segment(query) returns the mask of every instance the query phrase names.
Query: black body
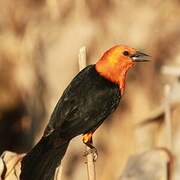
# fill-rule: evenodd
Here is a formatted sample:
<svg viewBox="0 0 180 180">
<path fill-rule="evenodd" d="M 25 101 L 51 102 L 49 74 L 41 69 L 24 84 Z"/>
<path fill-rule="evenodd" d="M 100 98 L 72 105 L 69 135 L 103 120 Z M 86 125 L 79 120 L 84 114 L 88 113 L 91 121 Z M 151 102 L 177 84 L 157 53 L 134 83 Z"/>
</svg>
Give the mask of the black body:
<svg viewBox="0 0 180 180">
<path fill-rule="evenodd" d="M 54 173 L 56 168 L 60 163 L 64 155 L 70 140 L 77 135 L 84 134 L 90 131 L 93 131 L 98 128 L 101 124 L 117 107 L 119 103 L 121 96 L 119 86 L 106 79 L 100 75 L 96 70 L 94 65 L 90 65 L 80 72 L 71 82 L 68 86 L 59 100 L 51 116 L 50 121 L 44 133 L 44 135 L 40 141 L 27 155 L 24 159 L 22 163 L 22 169 L 21 180 L 28 180 L 32 179 L 37 180 L 49 180 L 54 177 Z"/>
</svg>

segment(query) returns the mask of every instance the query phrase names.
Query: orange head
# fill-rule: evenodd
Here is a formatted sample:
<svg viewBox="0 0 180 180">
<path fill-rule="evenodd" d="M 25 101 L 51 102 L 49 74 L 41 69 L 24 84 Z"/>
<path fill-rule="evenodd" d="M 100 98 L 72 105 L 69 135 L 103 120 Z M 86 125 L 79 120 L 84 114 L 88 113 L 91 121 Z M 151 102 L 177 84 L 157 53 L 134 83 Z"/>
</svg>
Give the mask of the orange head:
<svg viewBox="0 0 180 180">
<path fill-rule="evenodd" d="M 123 45 L 118 45 L 113 47 L 104 53 L 100 60 L 96 63 L 96 69 L 98 73 L 107 79 L 119 85 L 121 92 L 122 95 L 124 93 L 125 85 L 125 79 L 128 69 L 134 66 L 136 62 L 141 62 L 148 61 L 149 57 L 148 59 L 149 56 L 136 50 L 136 49 Z"/>
</svg>

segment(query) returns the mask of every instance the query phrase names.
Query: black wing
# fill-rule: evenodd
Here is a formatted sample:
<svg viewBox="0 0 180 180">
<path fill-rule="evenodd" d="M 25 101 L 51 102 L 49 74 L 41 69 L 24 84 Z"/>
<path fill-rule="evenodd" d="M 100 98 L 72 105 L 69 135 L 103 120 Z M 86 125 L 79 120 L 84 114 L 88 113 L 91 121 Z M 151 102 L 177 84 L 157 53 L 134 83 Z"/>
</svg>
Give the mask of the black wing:
<svg viewBox="0 0 180 180">
<path fill-rule="evenodd" d="M 44 135 L 46 136 L 55 130 L 64 138 L 71 138 L 80 134 L 85 133 L 90 130 L 96 129 L 104 120 L 107 116 L 111 114 L 117 107 L 119 103 L 120 98 L 120 94 L 118 86 L 102 77 L 97 73 L 95 69 L 95 65 L 90 65 L 80 72 L 72 81 L 69 85 L 64 92 L 62 96 L 59 100 L 51 116 L 51 118 Z"/>
</svg>

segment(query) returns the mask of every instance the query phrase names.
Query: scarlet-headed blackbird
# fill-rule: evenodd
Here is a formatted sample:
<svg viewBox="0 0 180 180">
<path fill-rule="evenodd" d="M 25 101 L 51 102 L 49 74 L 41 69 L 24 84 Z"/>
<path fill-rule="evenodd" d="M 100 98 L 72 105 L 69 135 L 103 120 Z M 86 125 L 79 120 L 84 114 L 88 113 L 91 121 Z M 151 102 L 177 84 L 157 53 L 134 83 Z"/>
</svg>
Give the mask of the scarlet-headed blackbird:
<svg viewBox="0 0 180 180">
<path fill-rule="evenodd" d="M 74 137 L 83 134 L 83 142 L 91 147 L 91 138 L 93 133 L 103 122 L 117 107 L 119 105 L 120 99 L 124 92 L 126 74 L 129 68 L 133 66 L 137 62 L 148 61 L 148 55 L 140 52 L 132 48 L 122 45 L 118 45 L 105 52 L 98 62 L 94 65 L 89 65 L 78 74 L 70 83 L 59 100 L 52 114 L 49 122 L 43 136 L 39 142 L 23 159 L 22 164 L 21 180 L 50 180 L 54 178 L 56 168 L 61 162 L 70 141 Z"/>
</svg>

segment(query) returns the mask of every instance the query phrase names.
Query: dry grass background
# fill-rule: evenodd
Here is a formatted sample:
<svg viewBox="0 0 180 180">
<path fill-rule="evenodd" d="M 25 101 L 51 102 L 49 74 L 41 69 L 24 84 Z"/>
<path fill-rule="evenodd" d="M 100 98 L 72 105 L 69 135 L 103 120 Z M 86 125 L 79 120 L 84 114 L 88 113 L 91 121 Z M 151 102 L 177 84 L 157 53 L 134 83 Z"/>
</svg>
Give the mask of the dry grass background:
<svg viewBox="0 0 180 180">
<path fill-rule="evenodd" d="M 78 71 L 78 54 L 79 48 L 83 45 L 87 46 L 88 54 L 88 63 L 95 63 L 105 50 L 116 44 L 125 44 L 144 51 L 153 57 L 153 62 L 145 64 L 138 64 L 135 69 L 130 71 L 127 82 L 126 91 L 119 108 L 98 130 L 95 135 L 94 140 L 99 152 L 99 158 L 96 164 L 98 180 L 104 180 L 117 179 L 121 173 L 128 158 L 132 154 L 143 151 L 158 145 L 162 146 L 166 144 L 166 139 L 163 134 L 164 128 L 157 123 L 151 124 L 150 129 L 137 132 L 137 127 L 134 125 L 150 115 L 150 113 L 162 104 L 163 96 L 163 84 L 169 81 L 173 82 L 174 78 L 168 78 L 160 73 L 160 69 L 164 64 L 180 66 L 180 1 L 176 0 L 158 0 L 150 1 L 146 0 L 142 1 L 134 0 L 130 1 L 108 0 L 90 0 L 86 1 L 82 0 L 75 1 L 65 0 L 20 0 L 16 1 L 4 0 L 0 0 L 0 104 L 0 151 L 7 149 L 15 151 L 22 152 L 29 150 L 42 134 L 43 130 L 58 99 L 69 82 Z M 63 179 L 67 180 L 86 179 L 86 167 L 82 156 L 84 148 L 78 136 L 71 144 L 63 162 Z M 179 105 L 173 110 L 173 139 L 176 155 L 180 154 L 180 146 L 178 141 L 180 125 L 178 121 L 180 113 Z"/>
</svg>

